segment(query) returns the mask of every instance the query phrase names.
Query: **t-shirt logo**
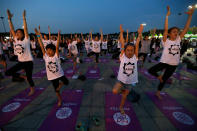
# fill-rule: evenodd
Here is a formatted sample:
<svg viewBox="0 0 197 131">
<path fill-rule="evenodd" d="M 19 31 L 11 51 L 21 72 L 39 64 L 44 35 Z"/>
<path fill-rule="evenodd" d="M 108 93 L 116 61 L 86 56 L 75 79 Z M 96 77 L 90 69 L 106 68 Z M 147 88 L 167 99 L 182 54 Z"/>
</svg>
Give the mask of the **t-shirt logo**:
<svg viewBox="0 0 197 131">
<path fill-rule="evenodd" d="M 177 54 L 178 55 L 180 51 L 180 47 L 181 46 L 177 45 L 173 44 L 175 45 L 171 45 L 169 49 L 169 54 L 172 54 L 173 56 Z"/>
<path fill-rule="evenodd" d="M 75 50 L 75 46 L 73 45 L 71 45 L 71 49 L 72 51 Z"/>
<path fill-rule="evenodd" d="M 94 48 L 96 49 L 100 47 L 99 46 L 98 44 L 94 44 Z"/>
<path fill-rule="evenodd" d="M 130 75 L 134 73 L 135 65 L 136 64 L 130 62 L 128 63 L 124 63 L 123 70 L 124 75 L 125 73 L 129 78 Z"/>
<path fill-rule="evenodd" d="M 14 49 L 16 53 L 20 55 L 24 54 L 24 48 L 21 44 L 17 44 L 16 46 L 15 44 L 15 49 Z"/>
<path fill-rule="evenodd" d="M 56 62 L 51 62 L 53 61 L 47 63 L 49 64 L 47 66 L 50 72 L 55 73 L 59 71 L 58 68 L 58 66 Z"/>
</svg>

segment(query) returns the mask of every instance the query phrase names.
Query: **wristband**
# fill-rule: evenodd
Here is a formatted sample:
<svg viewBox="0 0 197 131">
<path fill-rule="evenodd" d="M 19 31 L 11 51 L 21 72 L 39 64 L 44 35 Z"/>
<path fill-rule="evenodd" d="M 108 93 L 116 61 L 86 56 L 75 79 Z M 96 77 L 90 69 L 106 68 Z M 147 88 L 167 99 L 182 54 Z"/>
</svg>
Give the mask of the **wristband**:
<svg viewBox="0 0 197 131">
<path fill-rule="evenodd" d="M 124 48 L 121 48 L 121 50 L 124 50 Z"/>
<path fill-rule="evenodd" d="M 166 19 L 168 19 L 168 16 L 166 16 Z"/>
<path fill-rule="evenodd" d="M 40 37 L 40 35 L 37 35 L 37 37 Z"/>
</svg>

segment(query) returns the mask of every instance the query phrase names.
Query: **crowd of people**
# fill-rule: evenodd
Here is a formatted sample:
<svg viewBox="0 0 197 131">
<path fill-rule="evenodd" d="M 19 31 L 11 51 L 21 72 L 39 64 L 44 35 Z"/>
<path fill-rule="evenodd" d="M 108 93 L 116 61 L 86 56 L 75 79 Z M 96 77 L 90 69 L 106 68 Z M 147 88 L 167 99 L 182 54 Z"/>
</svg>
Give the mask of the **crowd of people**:
<svg viewBox="0 0 197 131">
<path fill-rule="evenodd" d="M 120 106 L 120 112 L 124 114 L 123 106 L 128 95 L 132 87 L 132 83 L 136 83 L 139 81 L 138 76 L 138 67 L 142 68 L 146 65 L 143 63 L 153 60 L 158 61 L 158 63 L 149 69 L 148 72 L 158 78 L 160 82 L 156 93 L 157 99 L 162 99 L 160 92 L 163 88 L 167 80 L 172 76 L 180 62 L 180 60 L 185 63 L 185 52 L 187 56 L 194 57 L 196 61 L 193 64 L 192 68 L 197 70 L 195 66 L 197 61 L 196 56 L 197 52 L 196 47 L 197 47 L 196 40 L 185 39 L 184 36 L 187 32 L 192 19 L 192 15 L 194 12 L 194 7 L 187 12 L 188 18 L 185 26 L 182 32 L 178 27 L 168 28 L 168 18 L 170 15 L 170 7 L 167 7 L 167 11 L 163 35 L 163 38 L 155 37 L 157 31 L 155 28 L 151 34 L 143 35 L 143 25 L 141 25 L 136 33 L 131 33 L 127 30 L 125 35 L 122 25 L 120 25 L 120 35 L 104 35 L 102 29 L 99 34 L 94 35 L 92 31 L 86 34 L 78 34 L 62 35 L 60 30 L 57 35 L 52 35 L 50 31 L 50 27 L 48 27 L 48 34 L 42 33 L 41 27 L 35 28 L 35 35 L 28 35 L 28 27 L 26 21 L 26 11 L 23 12 L 23 19 L 24 29 L 19 29 L 15 30 L 12 21 L 13 16 L 9 10 L 7 10 L 8 19 L 10 30 L 10 35 L 8 40 L 3 36 L 0 37 L 0 63 L 3 67 L 0 74 L 7 76 L 12 76 L 12 81 L 22 81 L 26 79 L 30 86 L 30 91 L 28 95 L 34 94 L 35 88 L 34 80 L 32 79 L 33 67 L 33 63 L 34 59 L 43 58 L 46 66 L 46 72 L 48 80 L 53 84 L 58 100 L 58 106 L 61 106 L 62 100 L 60 90 L 63 85 L 69 84 L 68 80 L 65 76 L 61 66 L 60 60 L 69 59 L 73 59 L 73 70 L 76 70 L 78 64 L 82 63 L 81 56 L 86 56 L 94 59 L 95 68 L 98 68 L 99 56 L 104 56 L 111 53 L 112 59 L 119 59 L 120 65 L 117 80 L 112 91 L 115 94 L 120 93 L 122 94 L 122 98 Z M 8 61 L 17 61 L 15 65 L 8 69 L 7 64 Z M 26 74 L 25 77 L 18 73 L 19 70 L 24 70 Z M 186 49 L 192 47 L 192 53 L 188 53 Z M 165 70 L 164 71 L 163 75 L 159 75 L 157 72 Z M 138 65 L 138 61 L 142 61 L 140 65 Z M 128 65 L 126 69 L 124 65 Z M 190 63 L 189 67 L 191 67 Z"/>
</svg>

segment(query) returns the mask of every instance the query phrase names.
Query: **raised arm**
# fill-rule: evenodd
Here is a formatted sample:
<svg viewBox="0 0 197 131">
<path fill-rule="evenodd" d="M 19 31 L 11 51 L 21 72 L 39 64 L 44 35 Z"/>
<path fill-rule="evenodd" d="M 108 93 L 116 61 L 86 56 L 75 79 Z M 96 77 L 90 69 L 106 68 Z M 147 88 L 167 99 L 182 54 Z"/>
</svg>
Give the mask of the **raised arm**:
<svg viewBox="0 0 197 131">
<path fill-rule="evenodd" d="M 194 14 L 195 6 L 192 6 L 191 10 L 190 8 L 188 12 L 185 13 L 188 14 L 188 18 L 185 26 L 183 30 L 180 34 L 180 38 L 183 38 L 184 36 L 187 32 L 189 28 L 192 18 L 193 12 Z"/>
<path fill-rule="evenodd" d="M 167 6 L 167 12 L 165 20 L 164 30 L 163 37 L 163 42 L 166 42 L 168 33 L 168 17 L 170 14 L 170 8 L 171 7 Z"/>
<path fill-rule="evenodd" d="M 127 28 L 127 34 L 126 39 L 126 43 L 128 43 L 128 39 L 129 35 L 128 30 Z"/>
<path fill-rule="evenodd" d="M 12 15 L 11 12 L 7 9 L 8 20 L 10 29 L 11 32 L 13 37 L 15 38 L 16 34 L 15 33 L 14 26 L 13 26 L 11 18 L 13 17 L 13 13 Z"/>
<path fill-rule="evenodd" d="M 57 44 L 56 47 L 56 53 L 59 58 L 59 49 L 60 37 L 60 29 L 58 32 Z"/>
<path fill-rule="evenodd" d="M 102 29 L 100 30 L 101 36 L 101 43 L 103 40 L 103 34 Z"/>
<path fill-rule="evenodd" d="M 138 30 L 138 36 L 136 40 L 135 49 L 135 53 L 136 57 L 138 57 L 139 45 L 140 39 L 142 35 L 143 29 L 143 25 L 141 24 Z"/>
<path fill-rule="evenodd" d="M 125 41 L 123 35 L 124 29 L 123 31 L 122 25 L 121 23 L 120 28 L 120 38 L 121 48 L 121 52 L 120 56 L 122 56 L 124 53 L 124 47 Z"/>
<path fill-rule="evenodd" d="M 41 38 L 40 39 L 41 34 L 35 27 L 35 32 L 37 36 L 39 45 L 40 45 L 43 55 L 44 56 L 45 55 L 45 51 Z"/>
<path fill-rule="evenodd" d="M 82 40 L 84 41 L 83 33 L 81 33 Z"/>
<path fill-rule="evenodd" d="M 48 27 L 49 39 L 50 40 L 51 40 L 51 36 L 50 27 L 49 25 Z"/>
<path fill-rule="evenodd" d="M 24 9 L 23 14 L 23 20 L 24 28 L 25 38 L 28 39 L 29 38 L 27 26 L 26 19 L 26 11 Z"/>
<path fill-rule="evenodd" d="M 90 36 L 92 42 L 92 31 L 90 31 Z"/>
</svg>

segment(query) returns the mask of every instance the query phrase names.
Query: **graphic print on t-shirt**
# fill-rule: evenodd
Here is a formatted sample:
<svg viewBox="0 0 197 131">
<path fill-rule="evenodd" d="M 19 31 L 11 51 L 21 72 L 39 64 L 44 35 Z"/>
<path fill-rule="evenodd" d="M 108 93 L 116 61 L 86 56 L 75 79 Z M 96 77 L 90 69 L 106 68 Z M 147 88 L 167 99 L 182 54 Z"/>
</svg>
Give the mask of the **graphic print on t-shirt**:
<svg viewBox="0 0 197 131">
<path fill-rule="evenodd" d="M 134 63 L 128 62 L 129 63 L 124 63 L 123 69 L 123 73 L 127 75 L 129 78 L 130 75 L 134 73 L 135 65 Z"/>
<path fill-rule="evenodd" d="M 94 44 L 94 48 L 96 49 L 100 46 L 98 44 Z"/>
<path fill-rule="evenodd" d="M 75 50 L 75 46 L 74 45 L 70 45 L 72 46 L 70 47 L 72 51 Z"/>
<path fill-rule="evenodd" d="M 50 72 L 55 73 L 59 71 L 57 63 L 55 62 L 49 61 L 51 62 L 48 62 L 47 68 L 48 68 Z"/>
<path fill-rule="evenodd" d="M 171 45 L 169 49 L 169 54 L 172 54 L 173 56 L 177 54 L 178 55 L 180 51 L 180 49 L 179 45 L 173 44 L 175 45 Z"/>
<path fill-rule="evenodd" d="M 24 54 L 24 47 L 20 44 L 16 44 L 14 49 L 16 53 L 20 55 Z"/>
</svg>

